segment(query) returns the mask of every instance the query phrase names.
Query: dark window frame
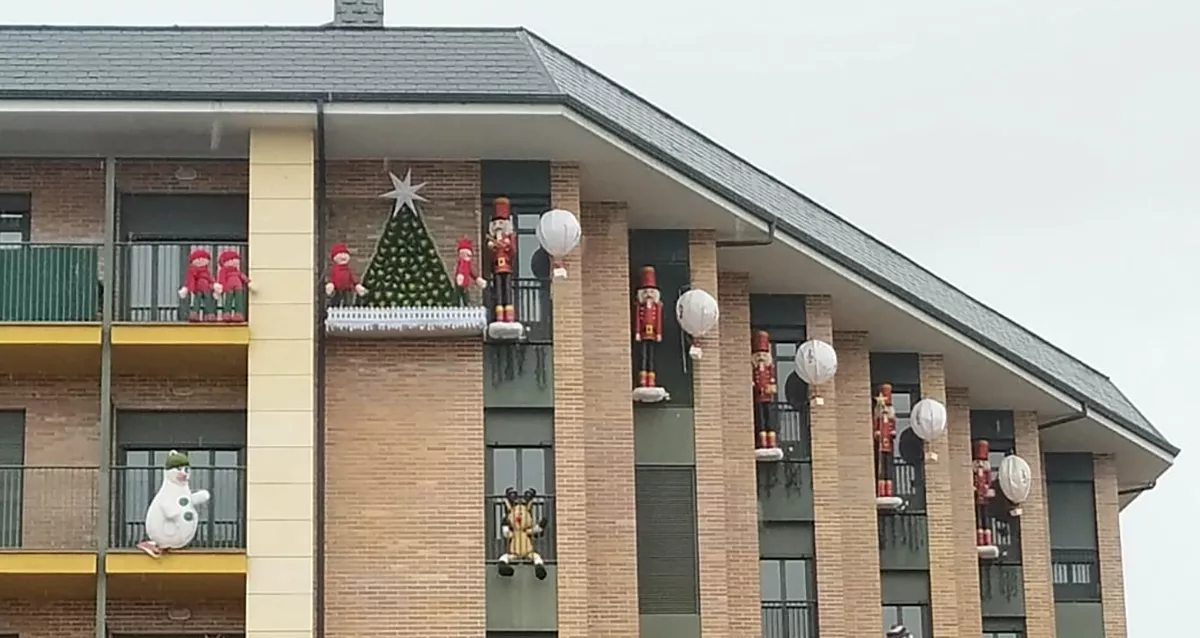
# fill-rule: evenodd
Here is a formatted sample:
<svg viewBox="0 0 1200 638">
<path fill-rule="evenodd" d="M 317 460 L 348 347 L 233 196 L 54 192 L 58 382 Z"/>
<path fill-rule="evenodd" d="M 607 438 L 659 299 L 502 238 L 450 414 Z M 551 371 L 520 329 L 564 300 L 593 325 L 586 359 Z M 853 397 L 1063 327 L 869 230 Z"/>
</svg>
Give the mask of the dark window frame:
<svg viewBox="0 0 1200 638">
<path fill-rule="evenodd" d="M 28 243 L 31 238 L 32 199 L 29 193 L 0 193 L 0 235 L 11 233 L 20 233 L 20 239 L 16 242 L 0 239 L 0 244 L 13 244 Z"/>
<path fill-rule="evenodd" d="M 759 559 L 760 591 L 760 599 L 763 627 L 763 635 L 769 638 L 803 638 L 816 635 L 819 630 L 817 584 L 814 557 L 782 557 L 764 556 Z M 788 580 L 787 566 L 791 563 L 803 565 L 804 592 L 802 597 L 792 597 L 787 586 Z M 768 600 L 761 595 L 765 589 L 760 583 L 767 581 L 768 576 L 763 569 L 770 563 L 776 564 L 779 594 L 779 599 Z M 769 617 L 773 611 L 779 614 L 778 624 L 770 621 Z"/>
<path fill-rule="evenodd" d="M 913 634 L 913 638 L 929 638 L 933 636 L 932 625 L 931 603 L 886 603 L 882 605 L 884 626 L 883 631 L 889 630 L 896 622 L 903 624 Z M 908 621 L 907 611 L 917 610 L 919 617 L 918 624 Z M 889 609 L 896 610 L 896 620 L 889 620 L 886 615 Z"/>
<path fill-rule="evenodd" d="M 500 522 L 503 517 L 503 499 L 506 488 L 511 487 L 522 493 L 530 487 L 523 476 L 526 461 L 523 452 L 534 450 L 541 452 L 541 472 L 544 491 L 540 488 L 534 501 L 534 517 L 539 514 L 538 508 L 542 508 L 541 514 L 548 519 L 550 524 L 541 537 L 535 541 L 537 551 L 541 554 L 547 565 L 557 564 L 557 527 L 554 492 L 555 466 L 554 446 L 547 442 L 535 444 L 527 443 L 517 444 L 489 443 L 485 446 L 485 493 L 487 525 L 490 530 L 487 546 L 487 559 L 490 564 L 500 558 L 505 542 L 500 533 Z M 501 450 L 513 450 L 515 475 L 514 485 L 496 485 L 496 472 L 495 453 Z"/>
</svg>

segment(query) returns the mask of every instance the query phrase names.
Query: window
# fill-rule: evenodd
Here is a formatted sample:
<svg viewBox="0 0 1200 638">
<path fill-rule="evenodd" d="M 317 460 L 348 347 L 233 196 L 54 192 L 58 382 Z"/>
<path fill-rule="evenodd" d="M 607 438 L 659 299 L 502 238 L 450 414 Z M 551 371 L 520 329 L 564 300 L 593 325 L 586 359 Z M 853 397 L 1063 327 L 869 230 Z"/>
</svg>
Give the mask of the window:
<svg viewBox="0 0 1200 638">
<path fill-rule="evenodd" d="M 699 594 L 695 468 L 688 466 L 660 466 L 640 465 L 635 470 L 639 610 L 641 614 L 699 614 Z"/>
<path fill-rule="evenodd" d="M 15 195 L 0 194 L 0 244 L 17 244 L 30 241 L 30 196 L 21 194 Z"/>
<path fill-rule="evenodd" d="M 542 536 L 535 540 L 536 548 L 546 562 L 553 563 L 556 557 L 556 527 L 554 519 L 553 488 L 553 449 L 549 446 L 510 446 L 496 445 L 487 447 L 486 463 L 487 467 L 486 488 L 488 495 L 488 560 L 494 561 L 506 552 L 507 541 L 502 534 L 501 527 L 505 512 L 504 507 L 505 491 L 510 487 L 522 493 L 531 488 L 537 491 L 537 496 L 533 502 L 533 514 L 536 519 L 546 518 L 549 523 Z"/>
<path fill-rule="evenodd" d="M 983 638 L 1025 638 L 1025 635 L 1023 631 L 1005 631 L 991 632 L 985 631 L 983 634 Z"/>
<path fill-rule="evenodd" d="M 0 548 L 13 548 L 20 547 L 22 539 L 21 527 L 24 490 L 24 440 L 25 416 L 23 411 L 0 411 Z"/>
<path fill-rule="evenodd" d="M 1051 549 L 1052 569 L 1052 580 L 1056 602 L 1088 602 L 1099 601 L 1101 597 L 1099 577 L 1098 551 L 1094 550 L 1073 550 Z"/>
<path fill-rule="evenodd" d="M 760 563 L 763 638 L 814 638 L 817 634 L 815 577 L 812 559 L 762 559 Z"/>
<path fill-rule="evenodd" d="M 773 416 L 780 445 L 787 451 L 791 444 L 799 444 L 794 447 L 797 456 L 788 455 L 790 460 L 811 458 L 811 445 L 809 413 L 807 409 L 808 389 L 796 374 L 795 357 L 797 346 L 796 340 L 772 341 L 773 358 L 776 368 L 777 390 Z"/>
<path fill-rule="evenodd" d="M 928 605 L 906 604 L 902 605 L 883 605 L 883 631 L 887 630 L 898 624 L 903 624 L 911 633 L 913 638 L 927 638 L 932 635 L 930 611 Z"/>
</svg>

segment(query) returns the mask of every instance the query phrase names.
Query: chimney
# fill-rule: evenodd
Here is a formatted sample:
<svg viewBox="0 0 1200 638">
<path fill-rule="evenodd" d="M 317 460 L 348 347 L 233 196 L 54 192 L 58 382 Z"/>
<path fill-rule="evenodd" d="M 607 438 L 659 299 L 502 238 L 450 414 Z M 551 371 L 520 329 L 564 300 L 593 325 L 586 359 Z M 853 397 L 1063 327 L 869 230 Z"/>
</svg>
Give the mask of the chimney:
<svg viewBox="0 0 1200 638">
<path fill-rule="evenodd" d="M 336 27 L 353 27 L 382 28 L 384 24 L 384 0 L 334 0 L 334 19 L 332 25 Z"/>
</svg>

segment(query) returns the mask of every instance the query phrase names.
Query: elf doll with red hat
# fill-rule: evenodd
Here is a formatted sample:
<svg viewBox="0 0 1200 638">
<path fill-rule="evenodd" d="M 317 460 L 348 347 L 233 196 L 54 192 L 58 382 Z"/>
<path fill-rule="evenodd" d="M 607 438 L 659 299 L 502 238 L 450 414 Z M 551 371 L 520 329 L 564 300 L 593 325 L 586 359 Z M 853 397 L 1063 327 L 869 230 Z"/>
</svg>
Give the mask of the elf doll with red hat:
<svg viewBox="0 0 1200 638">
<path fill-rule="evenodd" d="M 646 403 L 658 402 L 669 398 L 668 392 L 657 385 L 655 355 L 658 344 L 662 342 L 663 308 L 661 293 L 657 285 L 655 266 L 646 265 L 641 269 L 639 286 L 636 292 L 634 339 L 637 344 L 639 361 L 638 378 L 638 386 L 633 391 L 633 400 Z"/>
<path fill-rule="evenodd" d="M 770 335 L 765 331 L 756 331 L 753 337 L 751 359 L 752 363 L 753 397 L 755 409 L 754 416 L 756 432 L 756 458 L 763 461 L 781 460 L 784 452 L 778 447 L 776 428 L 772 422 L 772 405 L 778 392 L 776 371 L 771 350 Z"/>
<path fill-rule="evenodd" d="M 981 558 L 999 558 L 999 549 L 993 544 L 993 533 L 990 522 L 989 509 L 990 502 L 995 495 L 990 457 L 990 446 L 987 440 L 982 439 L 975 441 L 973 448 L 973 484 L 975 496 L 977 533 L 977 552 Z"/>
<path fill-rule="evenodd" d="M 330 305 L 339 307 L 353 305 L 357 296 L 365 295 L 368 291 L 361 284 L 355 275 L 350 265 L 350 254 L 347 246 L 341 242 L 331 247 L 331 263 L 329 279 L 325 287 L 326 295 L 331 298 Z"/>
<path fill-rule="evenodd" d="M 181 299 L 189 301 L 189 322 L 216 321 L 216 309 L 214 301 L 214 280 L 210 269 L 211 261 L 211 254 L 205 249 L 199 248 L 193 250 L 189 255 L 189 265 L 185 274 L 185 282 L 178 292 Z"/>
<path fill-rule="evenodd" d="M 474 284 L 481 288 L 486 288 L 488 282 L 479 275 L 478 266 L 474 258 L 474 250 L 472 241 L 467 238 L 463 238 L 458 241 L 457 252 L 457 258 L 454 281 L 458 296 L 459 304 L 464 306 L 468 304 L 469 297 L 468 292 Z"/>
<path fill-rule="evenodd" d="M 507 197 L 499 197 L 494 200 L 494 213 L 488 229 L 487 244 L 492 253 L 492 267 L 495 310 L 494 323 L 511 323 L 516 322 L 515 308 L 513 299 L 512 278 L 516 253 L 516 241 L 511 218 L 511 203 Z"/>
<path fill-rule="evenodd" d="M 214 291 L 218 297 L 222 321 L 229 322 L 245 322 L 246 293 L 250 285 L 249 277 L 242 271 L 240 264 L 240 254 L 233 250 L 225 250 L 219 255 L 217 280 L 214 286 Z"/>
</svg>

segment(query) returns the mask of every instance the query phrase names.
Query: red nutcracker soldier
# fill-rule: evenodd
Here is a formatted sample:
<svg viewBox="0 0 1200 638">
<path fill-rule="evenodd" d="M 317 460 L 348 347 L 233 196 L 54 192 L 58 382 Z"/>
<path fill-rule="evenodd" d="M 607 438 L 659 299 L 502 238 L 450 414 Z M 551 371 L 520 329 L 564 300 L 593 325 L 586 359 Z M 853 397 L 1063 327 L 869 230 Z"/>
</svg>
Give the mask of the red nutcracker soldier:
<svg viewBox="0 0 1200 638">
<path fill-rule="evenodd" d="M 495 322 L 511 323 L 516 321 L 515 310 L 513 299 L 512 278 L 515 259 L 515 237 L 512 224 L 510 199 L 503 197 L 494 199 L 494 214 L 489 226 L 487 244 L 492 253 L 492 272 L 494 279 L 493 283 L 495 298 Z"/>
<path fill-rule="evenodd" d="M 991 499 L 995 496 L 990 458 L 990 447 L 988 441 L 983 439 L 975 441 L 973 453 L 973 478 L 975 497 L 977 529 L 977 550 L 981 558 L 997 558 L 1000 550 L 993 544 L 993 537 L 988 510 Z"/>
<path fill-rule="evenodd" d="M 754 416 L 756 432 L 756 458 L 763 461 L 780 460 L 784 453 L 778 446 L 776 429 L 772 419 L 772 405 L 778 393 L 776 371 L 773 359 L 769 334 L 765 331 L 756 331 L 753 336 L 751 357 L 752 365 L 753 395 L 755 411 Z"/>
<path fill-rule="evenodd" d="M 641 281 L 636 293 L 635 323 L 634 338 L 638 346 L 639 366 L 638 373 L 638 387 L 634 389 L 633 398 L 640 402 L 659 402 L 669 397 L 667 391 L 657 385 L 655 355 L 658 344 L 662 342 L 663 308 L 660 291 L 657 286 L 656 271 L 653 266 L 644 266 L 641 271 Z"/>
<path fill-rule="evenodd" d="M 872 421 L 875 450 L 877 489 L 876 504 L 878 509 L 897 509 L 903 504 L 903 499 L 895 495 L 894 488 L 895 460 L 894 451 L 896 428 L 896 420 L 893 402 L 893 388 L 891 384 L 885 383 L 880 385 L 874 400 Z"/>
<path fill-rule="evenodd" d="M 479 274 L 478 266 L 475 261 L 473 244 L 470 239 L 465 238 L 458 240 L 457 257 L 454 282 L 457 291 L 460 305 L 467 305 L 469 297 L 468 292 L 472 286 L 486 287 L 487 283 Z"/>
</svg>

